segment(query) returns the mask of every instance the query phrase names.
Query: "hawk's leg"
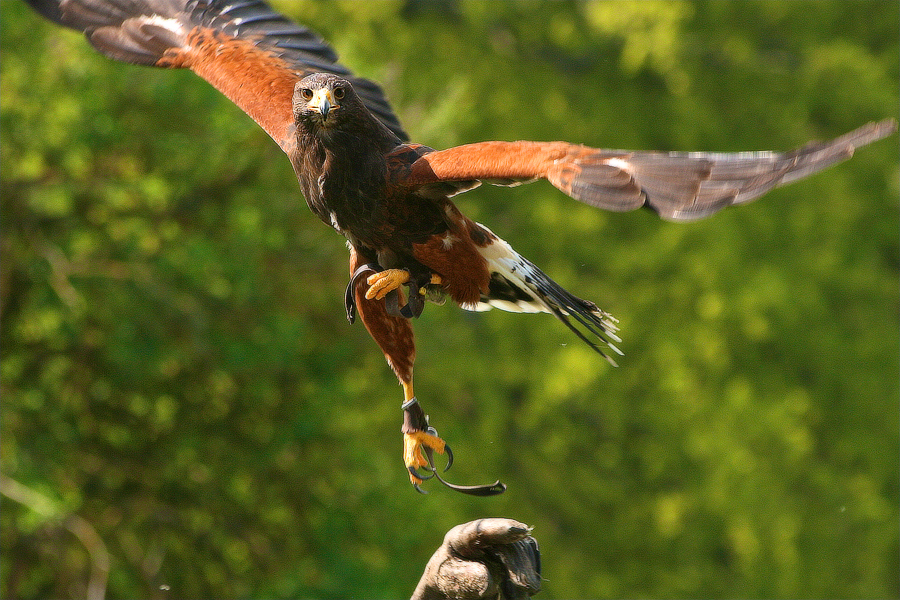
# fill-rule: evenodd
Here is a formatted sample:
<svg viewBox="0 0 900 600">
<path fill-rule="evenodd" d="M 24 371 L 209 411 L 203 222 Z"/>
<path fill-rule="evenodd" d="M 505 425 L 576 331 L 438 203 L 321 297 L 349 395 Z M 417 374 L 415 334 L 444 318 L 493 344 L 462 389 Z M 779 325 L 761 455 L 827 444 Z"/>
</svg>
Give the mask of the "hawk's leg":
<svg viewBox="0 0 900 600">
<path fill-rule="evenodd" d="M 505 486 L 498 481 L 488 486 L 456 486 L 443 480 L 434 465 L 433 452 L 450 454 L 446 444 L 429 425 L 427 417 L 415 397 L 412 384 L 415 347 L 411 321 L 407 318 L 390 314 L 385 301 L 366 297 L 369 285 L 364 276 L 370 270 L 376 270 L 375 257 L 363 249 L 351 247 L 350 271 L 352 275 L 346 298 L 348 315 L 352 323 L 357 311 L 370 334 L 380 347 L 404 390 L 403 458 L 413 484 L 421 491 L 417 484 L 433 476 L 449 487 L 467 494 L 480 495 L 495 495 L 505 490 Z M 428 472 L 423 475 L 418 468 Z"/>
</svg>

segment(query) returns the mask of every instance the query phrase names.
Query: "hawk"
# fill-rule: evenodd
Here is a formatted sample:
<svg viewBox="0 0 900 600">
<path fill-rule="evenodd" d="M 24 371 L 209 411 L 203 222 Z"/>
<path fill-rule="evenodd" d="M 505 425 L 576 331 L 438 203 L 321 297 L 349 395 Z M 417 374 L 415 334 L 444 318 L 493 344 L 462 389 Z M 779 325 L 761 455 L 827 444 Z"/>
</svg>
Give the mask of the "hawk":
<svg viewBox="0 0 900 600">
<path fill-rule="evenodd" d="M 773 188 L 797 180 L 850 157 L 854 149 L 885 137 L 897 129 L 894 119 L 869 124 L 828 142 L 812 142 L 792 152 L 713 153 L 649 152 L 598 149 L 565 142 L 487 141 L 441 150 L 410 142 L 378 84 L 355 76 L 337 61 L 337 54 L 318 35 L 278 14 L 260 0 L 27 0 L 37 11 L 57 23 L 82 31 L 97 50 L 112 59 L 141 65 L 192 69 L 240 107 L 270 135 L 291 161 L 307 204 L 318 217 L 346 238 L 350 252 L 350 280 L 344 297 L 349 322 L 359 316 L 396 375 L 403 389 L 403 460 L 415 487 L 432 476 L 459 491 L 479 495 L 501 493 L 505 485 L 457 486 L 444 482 L 434 465 L 433 452 L 453 454 L 429 423 L 413 391 L 414 337 L 410 319 L 420 316 L 426 302 L 449 298 L 466 310 L 504 309 L 508 311 L 551 313 L 610 363 L 617 350 L 616 319 L 593 304 L 566 291 L 492 231 L 462 214 L 450 198 L 484 183 L 508 186 L 543 179 L 571 197 L 601 209 L 620 211 L 648 208 L 667 220 L 684 221 L 702 218 L 726 207 L 752 201 Z"/>
</svg>

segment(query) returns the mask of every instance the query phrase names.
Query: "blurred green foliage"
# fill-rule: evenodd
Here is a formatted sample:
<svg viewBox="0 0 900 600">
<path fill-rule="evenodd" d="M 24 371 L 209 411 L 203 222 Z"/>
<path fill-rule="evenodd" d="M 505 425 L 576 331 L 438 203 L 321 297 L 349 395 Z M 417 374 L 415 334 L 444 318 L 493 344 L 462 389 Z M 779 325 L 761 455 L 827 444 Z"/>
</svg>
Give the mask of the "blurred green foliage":
<svg viewBox="0 0 900 600">
<path fill-rule="evenodd" d="M 898 146 L 896 137 L 862 150 L 851 161 L 743 207 L 691 225 L 663 223 L 650 213 L 605 214 L 575 203 L 545 184 L 468 192 L 458 202 L 578 296 L 592 299 L 621 319 L 624 355 L 619 369 L 609 368 L 548 315 L 473 314 L 431 305 L 416 325 L 419 342 L 417 394 L 458 457 L 452 480 L 479 484 L 500 476 L 510 490 L 498 499 L 469 498 L 435 487 L 424 497 L 411 489 L 400 459 L 400 389 L 363 327 L 347 325 L 341 299 L 348 272 L 343 241 L 308 213 L 287 160 L 254 123 L 194 74 L 125 66 L 97 55 L 80 35 L 46 24 L 21 3 L 4 0 L 2 15 L 2 461 L 2 473 L 50 499 L 53 509 L 42 512 L 2 497 L 2 597 L 83 597 L 92 559 L 61 519 L 76 514 L 95 527 L 111 558 L 109 598 L 286 597 L 378 598 L 407 596 L 447 528 L 472 518 L 504 515 L 532 524 L 544 552 L 545 597 L 898 597 Z M 439 148 L 484 139 L 562 139 L 603 147 L 672 150 L 785 150 L 898 113 L 898 4 L 894 2 L 410 2 L 280 2 L 279 8 L 329 38 L 353 70 L 381 82 L 414 140 Z"/>
</svg>

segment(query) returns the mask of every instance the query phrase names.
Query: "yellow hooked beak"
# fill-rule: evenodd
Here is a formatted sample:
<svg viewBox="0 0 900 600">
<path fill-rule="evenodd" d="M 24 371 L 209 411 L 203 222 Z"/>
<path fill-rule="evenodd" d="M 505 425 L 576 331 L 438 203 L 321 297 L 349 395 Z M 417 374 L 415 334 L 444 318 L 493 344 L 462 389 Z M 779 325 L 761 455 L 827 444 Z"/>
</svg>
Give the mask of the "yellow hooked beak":
<svg viewBox="0 0 900 600">
<path fill-rule="evenodd" d="M 319 89 L 314 91 L 311 99 L 309 100 L 308 105 L 311 109 L 316 110 L 320 113 L 323 121 L 327 120 L 329 112 L 333 109 L 339 108 L 340 106 L 336 99 L 332 90 L 328 89 Z"/>
</svg>

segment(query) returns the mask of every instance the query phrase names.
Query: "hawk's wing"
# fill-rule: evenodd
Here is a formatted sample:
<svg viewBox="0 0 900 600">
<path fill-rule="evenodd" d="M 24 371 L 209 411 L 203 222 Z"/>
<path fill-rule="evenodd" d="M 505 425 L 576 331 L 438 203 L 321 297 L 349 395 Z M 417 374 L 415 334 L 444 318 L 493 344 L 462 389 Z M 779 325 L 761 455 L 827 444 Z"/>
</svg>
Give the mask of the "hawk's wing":
<svg viewBox="0 0 900 600">
<path fill-rule="evenodd" d="M 600 208 L 616 211 L 627 211 L 646 206 L 669 220 L 689 220 L 702 218 L 730 205 L 748 202 L 779 186 L 809 175 L 852 156 L 854 149 L 883 138 L 897 129 L 896 121 L 889 119 L 868 124 L 829 142 L 812 142 L 792 152 L 708 153 L 669 153 L 604 150 L 560 142 L 481 142 L 424 154 L 413 163 L 405 182 L 427 197 L 434 189 L 446 189 L 449 182 L 458 182 L 457 191 L 464 191 L 481 181 L 501 185 L 512 185 L 544 178 L 573 198 Z"/>
<path fill-rule="evenodd" d="M 316 34 L 274 11 L 260 0 L 35 0 L 26 0 L 39 12 L 53 21 L 83 32 L 98 51 L 113 59 L 136 64 L 169 68 L 190 68 L 223 93 L 257 122 L 286 152 L 294 145 L 292 99 L 294 84 L 312 72 L 329 72 L 348 79 L 369 110 L 403 140 L 407 137 L 378 85 L 368 80 L 351 76 L 349 70 L 337 62 L 337 53 Z"/>
</svg>

